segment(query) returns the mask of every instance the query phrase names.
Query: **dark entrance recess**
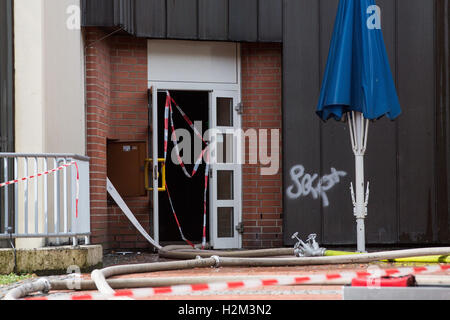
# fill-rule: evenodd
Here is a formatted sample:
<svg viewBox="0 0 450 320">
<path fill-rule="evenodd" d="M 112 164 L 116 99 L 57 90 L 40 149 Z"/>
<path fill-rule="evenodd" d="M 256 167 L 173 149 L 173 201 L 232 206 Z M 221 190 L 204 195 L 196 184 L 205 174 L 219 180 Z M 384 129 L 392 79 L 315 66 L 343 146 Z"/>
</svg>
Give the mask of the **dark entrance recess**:
<svg viewBox="0 0 450 320">
<path fill-rule="evenodd" d="M 198 171 L 192 179 L 186 177 L 178 163 L 172 161 L 173 144 L 170 140 L 171 135 L 170 122 L 169 124 L 169 138 L 166 169 L 166 180 L 172 199 L 175 210 L 185 237 L 191 241 L 198 242 L 202 241 L 203 223 L 204 174 L 205 166 L 204 162 L 200 167 Z M 209 128 L 209 92 L 179 91 L 170 91 L 172 97 L 193 122 L 201 122 L 202 130 L 203 135 Z M 159 192 L 159 227 L 160 241 L 165 242 L 177 242 L 182 241 L 179 231 L 168 200 L 167 192 Z M 195 142 L 199 145 L 200 139 L 196 137 L 192 130 L 174 106 L 173 113 L 173 117 L 175 129 L 185 129 L 190 134 L 192 146 L 191 149 L 191 164 L 186 163 L 186 168 L 190 174 L 201 151 L 194 151 Z M 166 98 L 166 93 L 158 93 L 158 115 L 159 157 L 164 158 L 164 109 Z M 207 223 L 209 222 L 209 202 L 207 208 Z M 207 225 L 207 239 L 209 239 L 209 226 Z M 178 136 L 179 144 L 183 143 L 182 139 Z M 181 155 L 183 158 L 183 151 L 180 147 Z"/>
</svg>

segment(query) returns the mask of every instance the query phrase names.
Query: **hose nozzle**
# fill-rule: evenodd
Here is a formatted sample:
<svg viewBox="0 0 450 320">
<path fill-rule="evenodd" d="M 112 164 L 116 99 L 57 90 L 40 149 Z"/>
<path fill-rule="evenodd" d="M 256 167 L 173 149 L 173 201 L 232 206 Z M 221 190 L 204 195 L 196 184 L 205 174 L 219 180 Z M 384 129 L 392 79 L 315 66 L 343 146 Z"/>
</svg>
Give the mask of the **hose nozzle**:
<svg viewBox="0 0 450 320">
<path fill-rule="evenodd" d="M 317 234 L 310 234 L 307 239 L 305 244 L 298 236 L 298 232 L 297 232 L 292 235 L 291 239 L 296 239 L 299 241 L 295 244 L 294 249 L 294 254 L 298 257 L 305 257 L 324 256 L 325 250 L 327 249 L 323 248 L 320 248 L 319 244 L 316 241 Z"/>
</svg>

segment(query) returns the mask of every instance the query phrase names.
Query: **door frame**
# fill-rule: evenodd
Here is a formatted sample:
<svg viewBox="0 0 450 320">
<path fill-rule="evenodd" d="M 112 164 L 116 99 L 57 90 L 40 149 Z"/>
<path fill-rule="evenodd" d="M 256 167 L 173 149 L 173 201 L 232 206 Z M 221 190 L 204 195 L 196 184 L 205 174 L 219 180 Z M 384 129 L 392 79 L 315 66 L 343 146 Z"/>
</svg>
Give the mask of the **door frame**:
<svg viewBox="0 0 450 320">
<path fill-rule="evenodd" d="M 152 134 L 152 158 L 157 160 L 159 155 L 158 148 L 159 143 L 158 128 L 158 107 L 154 108 L 153 106 L 158 106 L 158 95 L 153 93 L 158 93 L 168 91 L 199 91 L 208 92 L 211 97 L 214 92 L 228 92 L 235 95 L 238 103 L 241 101 L 241 86 L 240 82 L 241 76 L 241 66 L 240 55 L 238 55 L 238 74 L 239 84 L 201 83 L 177 82 L 149 82 L 148 86 L 151 94 L 151 107 L 150 114 L 152 118 L 152 132 L 157 134 Z M 152 210 L 153 222 L 153 236 L 155 241 L 159 244 L 159 192 L 153 192 L 153 206 Z M 238 221 L 235 222 L 235 225 L 242 222 L 242 166 L 239 167 L 237 180 L 241 187 L 235 192 L 239 192 L 239 200 Z M 209 243 L 213 246 L 213 234 L 215 234 L 213 229 L 216 224 L 214 215 L 212 210 L 212 192 L 210 191 L 209 203 L 210 209 L 210 215 L 209 224 L 210 236 Z M 238 242 L 236 249 L 242 248 L 242 235 L 237 232 Z M 158 190 L 158 179 L 152 178 L 153 190 Z M 153 172 L 158 172 L 159 167 L 157 162 L 152 165 Z M 212 112 L 212 103 L 210 100 L 208 113 L 211 117 Z M 216 179 L 214 175 L 209 184 L 209 190 Z M 239 121 L 239 129 L 241 129 L 241 121 Z M 157 175 L 152 176 L 157 178 Z"/>
<path fill-rule="evenodd" d="M 216 91 L 227 92 L 227 91 L 237 93 L 237 101 L 241 102 L 241 67 L 242 63 L 241 58 L 241 47 L 239 43 L 235 43 L 236 47 L 235 63 L 236 69 L 236 82 L 207 82 L 185 81 L 169 81 L 172 79 L 164 79 L 152 80 L 150 67 L 148 71 L 148 89 L 155 89 L 156 92 L 176 90 L 179 91 L 198 91 L 209 92 L 211 98 L 211 93 Z M 157 159 L 158 157 L 158 107 L 154 108 L 148 111 L 152 117 L 153 139 L 152 158 Z M 154 237 L 155 241 L 159 243 L 159 219 L 158 192 L 153 192 L 153 223 Z M 212 229 L 213 225 L 211 221 L 213 213 L 210 209 L 210 223 L 209 227 L 210 231 L 210 244 L 212 241 Z M 152 106 L 158 106 L 158 101 L 157 94 L 152 94 Z M 158 178 L 153 179 L 153 189 L 157 191 L 158 185 Z M 241 200 L 239 215 L 239 219 L 238 223 L 242 221 L 242 202 Z M 242 248 L 242 236 L 238 232 L 239 242 L 239 248 Z M 153 167 L 154 172 L 158 172 L 157 162 Z M 211 111 L 212 105 L 210 101 L 208 110 L 211 116 Z M 242 166 L 240 172 L 240 182 L 242 179 Z M 149 49 L 151 40 L 148 40 L 147 44 Z M 211 196 L 212 192 L 210 192 L 210 207 L 211 210 Z M 150 60 L 151 54 L 148 50 L 148 57 Z M 242 185 L 241 181 L 240 192 L 242 193 Z M 216 63 L 222 63 L 219 58 Z M 238 198 L 243 199 L 241 193 Z M 211 183 L 209 187 L 211 191 Z"/>
</svg>

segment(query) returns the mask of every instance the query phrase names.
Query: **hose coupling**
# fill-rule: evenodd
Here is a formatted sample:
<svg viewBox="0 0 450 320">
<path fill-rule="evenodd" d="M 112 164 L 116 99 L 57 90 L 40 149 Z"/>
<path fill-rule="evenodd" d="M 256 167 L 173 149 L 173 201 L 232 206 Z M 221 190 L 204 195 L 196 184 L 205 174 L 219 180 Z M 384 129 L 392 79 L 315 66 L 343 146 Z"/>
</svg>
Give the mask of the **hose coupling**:
<svg viewBox="0 0 450 320">
<path fill-rule="evenodd" d="M 49 293 L 51 289 L 51 285 L 49 280 L 45 278 L 39 280 L 42 282 L 43 286 L 43 288 L 41 292 L 45 294 L 48 294 Z"/>
<path fill-rule="evenodd" d="M 211 258 L 215 260 L 215 262 L 214 266 L 211 267 L 215 268 L 219 268 L 220 266 L 220 260 L 219 256 L 215 255 L 211 256 Z"/>
<path fill-rule="evenodd" d="M 316 234 L 310 234 L 307 239 L 305 244 L 298 236 L 298 232 L 297 232 L 293 234 L 292 239 L 296 239 L 299 241 L 295 244 L 294 248 L 294 252 L 295 256 L 300 257 L 307 257 L 324 256 L 326 249 L 324 248 L 320 248 L 319 244 L 315 240 L 317 236 Z"/>
</svg>

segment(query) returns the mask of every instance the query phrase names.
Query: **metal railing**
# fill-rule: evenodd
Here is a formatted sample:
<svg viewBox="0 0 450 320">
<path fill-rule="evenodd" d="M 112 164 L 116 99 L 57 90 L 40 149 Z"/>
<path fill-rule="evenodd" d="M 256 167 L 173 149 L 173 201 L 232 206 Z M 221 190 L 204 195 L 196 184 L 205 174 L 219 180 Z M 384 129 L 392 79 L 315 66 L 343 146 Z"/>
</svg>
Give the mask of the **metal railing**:
<svg viewBox="0 0 450 320">
<path fill-rule="evenodd" d="M 84 237 L 84 243 L 89 245 L 90 227 L 89 167 L 89 158 L 72 154 L 34 154 L 0 153 L 0 183 L 12 182 L 0 188 L 0 239 L 35 238 L 44 238 L 49 242 L 54 241 L 54 244 L 60 244 L 61 239 L 72 238 L 72 244 L 76 246 L 80 237 Z"/>
</svg>

